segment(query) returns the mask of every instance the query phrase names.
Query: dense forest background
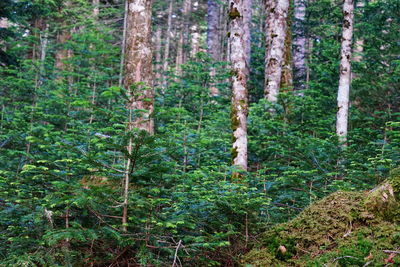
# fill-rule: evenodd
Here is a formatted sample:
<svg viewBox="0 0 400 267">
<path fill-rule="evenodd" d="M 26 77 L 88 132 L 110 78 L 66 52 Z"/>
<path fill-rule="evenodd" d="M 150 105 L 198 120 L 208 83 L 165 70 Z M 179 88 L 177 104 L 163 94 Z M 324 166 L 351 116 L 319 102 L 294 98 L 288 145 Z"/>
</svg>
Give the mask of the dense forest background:
<svg viewBox="0 0 400 267">
<path fill-rule="evenodd" d="M 341 52 L 345 24 L 342 0 L 287 1 L 286 15 L 275 13 L 284 1 L 160 0 L 1 0 L 0 8 L 0 266 L 238 266 L 241 256 L 250 250 L 260 234 L 277 224 L 291 219 L 313 202 L 333 192 L 370 189 L 385 180 L 400 160 L 400 0 L 343 1 L 354 6 L 351 64 L 350 97 L 346 137 L 339 138 L 336 132 L 339 82 L 343 73 Z M 130 82 L 130 67 L 135 65 L 135 43 L 146 38 L 151 33 L 152 68 L 144 78 Z M 152 8 L 145 20 L 135 25 L 129 11 L 144 3 Z M 273 61 L 267 56 L 280 50 L 279 73 L 270 67 Z M 153 128 L 133 127 L 143 112 Z M 282 32 L 270 33 L 284 25 L 284 34 L 273 51 L 271 37 L 282 36 Z M 273 92 L 270 81 L 277 72 L 280 77 Z M 241 76 L 247 83 L 239 89 L 234 86 Z M 246 147 L 240 147 L 240 138 L 246 138 Z M 239 139 L 236 134 L 239 128 L 245 130 Z M 151 21 L 151 32 L 144 26 Z M 242 55 L 235 56 L 240 47 Z"/>
</svg>

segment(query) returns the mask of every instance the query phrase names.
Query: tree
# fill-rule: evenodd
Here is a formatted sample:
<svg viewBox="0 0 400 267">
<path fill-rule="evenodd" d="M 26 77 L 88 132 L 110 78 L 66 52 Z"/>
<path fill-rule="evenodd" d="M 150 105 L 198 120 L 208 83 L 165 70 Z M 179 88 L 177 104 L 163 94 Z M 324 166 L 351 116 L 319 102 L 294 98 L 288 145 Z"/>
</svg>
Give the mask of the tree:
<svg viewBox="0 0 400 267">
<path fill-rule="evenodd" d="M 198 22 L 196 21 L 194 21 L 191 27 L 191 53 L 190 53 L 193 58 L 199 51 L 200 47 L 200 36 Z M 199 5 L 199 1 L 194 1 L 193 4 L 192 12 L 196 13 L 198 11 Z"/>
<path fill-rule="evenodd" d="M 127 106 L 129 112 L 128 125 L 128 131 L 132 132 L 135 128 L 146 131 L 152 135 L 154 131 L 154 125 L 152 117 L 154 96 L 153 89 L 152 53 L 151 34 L 151 0 L 129 0 L 128 5 L 127 23 L 125 56 L 124 87 L 128 91 L 129 99 Z M 128 155 L 125 178 L 124 191 L 124 206 L 122 222 L 124 231 L 126 230 L 128 205 L 129 183 L 129 178 L 132 166 L 131 157 L 133 149 L 132 138 L 129 138 L 127 149 Z"/>
<path fill-rule="evenodd" d="M 266 43 L 265 68 L 265 81 L 264 94 L 265 98 L 271 102 L 277 102 L 282 75 L 282 67 L 284 60 L 285 45 L 287 21 L 286 22 L 289 6 L 289 0 L 265 0 L 265 6 L 267 11 L 266 32 Z"/>
<path fill-rule="evenodd" d="M 252 16 L 253 0 L 244 0 L 244 10 L 243 14 L 244 24 L 244 37 L 245 43 L 246 59 L 248 68 L 248 70 L 250 65 L 251 51 L 251 34 Z"/>
<path fill-rule="evenodd" d="M 306 51 L 307 41 L 305 30 L 305 20 L 307 0 L 294 0 L 293 18 L 294 16 L 293 25 L 293 64 L 294 86 L 294 90 L 299 91 L 303 91 L 306 87 L 307 72 L 306 63 Z"/>
<path fill-rule="evenodd" d="M 221 59 L 221 47 L 220 36 L 219 13 L 219 6 L 215 0 L 208 0 L 207 17 L 207 50 L 211 57 L 216 61 L 222 60 Z"/>
<path fill-rule="evenodd" d="M 169 0 L 169 4 L 167 22 L 167 27 L 165 35 L 165 40 L 164 53 L 163 64 L 164 78 L 164 82 L 163 86 L 165 87 L 167 83 L 166 78 L 165 76 L 168 70 L 169 64 L 170 47 L 170 43 L 172 32 L 172 20 L 173 8 L 173 4 L 174 0 Z"/>
<path fill-rule="evenodd" d="M 349 98 L 351 79 L 351 60 L 352 52 L 351 48 L 352 44 L 353 29 L 354 7 L 354 0 L 344 0 L 343 8 L 343 12 L 344 18 L 342 28 L 342 37 L 340 59 L 340 72 L 338 94 L 337 99 L 337 103 L 338 109 L 336 123 L 336 132 L 339 138 L 339 141 L 344 145 L 346 145 L 348 129 L 348 121 L 349 113 L 348 115 L 349 105 Z"/>
<path fill-rule="evenodd" d="M 230 55 L 229 59 L 232 69 L 232 92 L 231 115 L 231 122 L 233 133 L 232 155 L 233 165 L 242 170 L 247 171 L 247 125 L 248 103 L 248 95 L 247 86 L 248 72 L 246 48 L 245 31 L 245 21 L 244 17 L 245 7 L 245 0 L 235 1 L 237 0 L 229 0 L 229 43 Z"/>
</svg>

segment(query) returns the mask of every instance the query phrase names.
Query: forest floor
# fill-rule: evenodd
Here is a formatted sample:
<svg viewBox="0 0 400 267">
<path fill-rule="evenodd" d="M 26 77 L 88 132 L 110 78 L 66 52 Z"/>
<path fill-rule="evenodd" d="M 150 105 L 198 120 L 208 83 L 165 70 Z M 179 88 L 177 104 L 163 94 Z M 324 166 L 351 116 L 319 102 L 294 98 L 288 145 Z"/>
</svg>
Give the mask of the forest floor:
<svg viewBox="0 0 400 267">
<path fill-rule="evenodd" d="M 243 266 L 400 266 L 400 169 L 395 169 L 388 180 L 371 191 L 361 192 L 336 192 L 313 204 L 291 221 L 276 226 L 264 234 L 254 250 L 249 252 L 243 259 Z"/>
</svg>

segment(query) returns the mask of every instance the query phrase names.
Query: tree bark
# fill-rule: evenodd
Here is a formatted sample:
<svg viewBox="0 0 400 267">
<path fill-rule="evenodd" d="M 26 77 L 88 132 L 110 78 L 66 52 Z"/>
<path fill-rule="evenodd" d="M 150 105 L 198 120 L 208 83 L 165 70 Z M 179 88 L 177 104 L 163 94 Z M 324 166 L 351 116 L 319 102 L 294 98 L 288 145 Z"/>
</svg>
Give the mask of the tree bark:
<svg viewBox="0 0 400 267">
<path fill-rule="evenodd" d="M 265 83 L 264 94 L 267 100 L 273 103 L 277 102 L 279 91 L 282 75 L 282 67 L 284 59 L 287 19 L 286 21 L 289 7 L 289 0 L 265 0 L 267 15 L 266 28 L 267 26 L 266 40 L 266 44 L 265 75 Z"/>
<path fill-rule="evenodd" d="M 293 64 L 294 86 L 294 90 L 301 92 L 306 88 L 307 73 L 306 60 L 306 53 L 307 41 L 305 29 L 305 20 L 307 0 L 294 0 L 294 7 L 293 14 L 294 18 L 293 25 Z"/>
<path fill-rule="evenodd" d="M 199 52 L 200 46 L 200 37 L 198 23 L 195 21 L 192 26 L 191 29 L 191 52 L 190 50 L 191 57 L 195 57 L 195 55 Z M 194 1 L 193 6 L 193 12 L 197 12 L 199 4 L 199 1 Z"/>
<path fill-rule="evenodd" d="M 166 74 L 168 70 L 169 66 L 169 60 L 170 46 L 170 42 L 172 26 L 172 21 L 173 5 L 173 1 L 175 0 L 169 0 L 168 16 L 167 21 L 167 28 L 165 40 L 164 53 L 163 64 L 164 78 L 164 87 L 165 87 L 167 83 L 166 78 Z"/>
<path fill-rule="evenodd" d="M 127 23 L 128 7 L 128 0 L 125 0 L 124 7 L 124 13 L 123 30 L 122 34 L 121 51 L 120 64 L 119 81 L 119 85 L 121 88 L 123 83 L 124 69 L 125 52 L 126 40 Z"/>
<path fill-rule="evenodd" d="M 252 10 L 253 0 L 243 0 L 244 8 L 243 16 L 244 22 L 244 35 L 246 56 L 246 60 L 248 68 L 248 72 L 250 72 L 250 68 L 251 50 L 251 35 L 252 15 Z"/>
<path fill-rule="evenodd" d="M 220 8 L 216 1 L 217 0 L 208 0 L 207 17 L 207 48 L 208 52 L 212 59 L 216 61 L 220 61 L 221 59 L 221 53 L 220 55 L 221 48 L 220 35 L 219 16 L 219 12 Z"/>
<path fill-rule="evenodd" d="M 176 75 L 179 76 L 183 73 L 182 72 L 181 65 L 185 63 L 184 47 L 185 41 L 185 35 L 187 32 L 185 31 L 188 24 L 188 17 L 190 9 L 190 5 L 191 1 L 189 0 L 185 0 L 183 3 L 183 8 L 182 17 L 179 30 L 179 36 L 177 48 L 176 61 Z"/>
<path fill-rule="evenodd" d="M 354 0 L 344 0 L 343 9 L 344 18 L 343 22 L 342 35 L 341 51 L 339 84 L 337 102 L 338 108 L 336 124 L 336 132 L 339 138 L 339 142 L 344 146 L 346 146 L 348 127 L 348 120 L 349 98 L 351 79 L 351 60 L 352 52 L 351 48 L 352 44 L 353 29 L 354 9 Z"/>
<path fill-rule="evenodd" d="M 161 37 L 162 35 L 162 29 L 160 25 L 158 25 L 157 28 L 155 35 L 155 54 L 156 52 L 155 59 L 156 60 L 155 65 L 156 72 L 155 77 L 158 85 L 161 79 L 162 67 L 161 57 L 162 41 Z"/>
<path fill-rule="evenodd" d="M 292 55 L 292 35 L 291 26 L 292 22 L 290 17 L 288 15 L 286 22 L 287 20 L 286 34 L 284 48 L 284 57 L 282 65 L 282 76 L 281 81 L 280 88 L 283 88 L 287 90 L 292 88 L 293 84 L 293 71 L 292 64 L 293 60 Z"/>
<path fill-rule="evenodd" d="M 62 47 L 56 52 L 55 59 L 55 68 L 60 71 L 64 71 L 67 70 L 67 66 L 64 61 L 68 58 L 72 57 L 72 50 Z M 60 19 L 62 19 L 60 27 L 61 27 L 57 34 L 57 44 L 60 46 L 64 46 L 66 42 L 68 42 L 71 38 L 71 33 L 69 29 L 67 29 L 67 24 L 65 23 L 63 18 Z M 61 13 L 62 9 L 66 9 L 70 8 L 72 4 L 70 1 L 66 1 L 63 7 L 59 8 Z"/>
<path fill-rule="evenodd" d="M 229 48 L 230 46 L 229 60 L 231 64 L 232 71 L 232 92 L 231 115 L 231 122 L 233 133 L 232 158 L 234 166 L 241 170 L 247 171 L 247 125 L 248 103 L 248 93 L 247 88 L 248 70 L 246 56 L 246 40 L 244 39 L 245 33 L 245 22 L 244 15 L 245 9 L 244 0 L 230 0 L 228 9 L 229 21 Z M 238 173 L 233 177 L 238 176 Z"/>
<path fill-rule="evenodd" d="M 154 108 L 153 103 L 154 99 L 153 84 L 152 57 L 151 30 L 151 6 L 152 0 L 128 0 L 127 28 L 126 35 L 125 61 L 124 66 L 125 70 L 124 87 L 128 91 L 129 99 L 127 106 L 129 112 L 128 123 L 128 132 L 136 128 L 146 131 L 152 135 L 154 131 L 153 119 L 151 118 Z M 131 157 L 133 149 L 132 138 L 129 138 L 127 150 L 129 156 L 127 160 L 124 187 L 124 197 L 122 222 L 123 230 L 127 231 L 129 182 L 131 172 L 133 165 Z"/>
</svg>

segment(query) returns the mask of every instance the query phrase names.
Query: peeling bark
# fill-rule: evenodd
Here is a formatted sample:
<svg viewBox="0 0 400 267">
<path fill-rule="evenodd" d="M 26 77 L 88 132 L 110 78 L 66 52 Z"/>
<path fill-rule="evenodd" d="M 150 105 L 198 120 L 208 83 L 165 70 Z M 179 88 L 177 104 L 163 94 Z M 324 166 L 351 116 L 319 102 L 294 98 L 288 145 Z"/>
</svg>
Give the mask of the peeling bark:
<svg viewBox="0 0 400 267">
<path fill-rule="evenodd" d="M 307 0 L 294 0 L 294 7 L 293 14 L 294 18 L 293 25 L 293 64 L 294 86 L 294 90 L 299 91 L 304 91 L 306 88 L 307 73 L 306 60 L 306 54 L 307 40 L 305 30 L 305 20 Z"/>
<path fill-rule="evenodd" d="M 282 68 L 284 57 L 286 33 L 287 21 L 287 17 L 289 6 L 289 0 L 265 0 L 267 14 L 266 25 L 267 25 L 266 42 L 265 77 L 265 83 L 264 94 L 268 101 L 275 103 L 277 102 L 282 76 Z"/>
<path fill-rule="evenodd" d="M 348 120 L 349 98 L 351 79 L 351 64 L 352 50 L 351 50 L 353 31 L 354 7 L 354 0 L 344 0 L 343 9 L 344 18 L 343 22 L 341 50 L 340 71 L 339 84 L 337 102 L 338 108 L 336 124 L 336 132 L 342 145 L 346 146 L 348 127 Z"/>
<path fill-rule="evenodd" d="M 231 116 L 231 122 L 233 133 L 232 155 L 233 165 L 242 170 L 247 171 L 247 125 L 248 103 L 248 93 L 247 88 L 248 70 L 246 56 L 246 40 L 244 40 L 245 32 L 245 22 L 243 14 L 245 11 L 244 0 L 229 0 L 229 45 L 230 49 L 229 57 L 232 70 L 232 93 Z"/>
</svg>

